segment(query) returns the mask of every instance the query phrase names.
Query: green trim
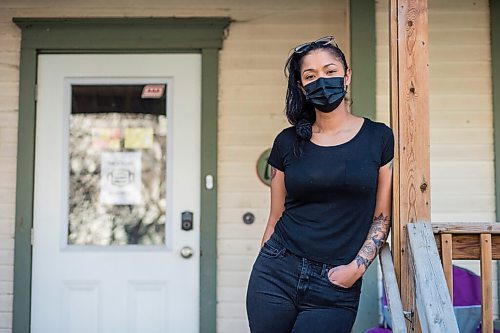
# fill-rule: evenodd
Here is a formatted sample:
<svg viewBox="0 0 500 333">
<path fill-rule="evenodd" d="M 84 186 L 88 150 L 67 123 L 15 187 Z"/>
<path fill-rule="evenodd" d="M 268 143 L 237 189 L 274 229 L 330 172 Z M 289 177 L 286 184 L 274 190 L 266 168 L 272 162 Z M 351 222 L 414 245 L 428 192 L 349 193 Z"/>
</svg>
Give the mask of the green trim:
<svg viewBox="0 0 500 333">
<path fill-rule="evenodd" d="M 35 128 L 36 111 L 35 104 L 35 87 L 37 71 L 37 55 L 41 53 L 168 53 L 179 52 L 202 53 L 202 117 L 201 140 L 201 180 L 203 185 L 205 174 L 213 175 L 215 185 L 217 181 L 217 124 L 218 102 L 218 51 L 222 46 L 225 28 L 230 24 L 230 18 L 154 18 L 148 19 L 144 18 L 62 19 L 14 18 L 13 20 L 22 30 L 20 69 L 20 81 L 16 210 L 16 219 L 14 264 L 13 333 L 30 332 L 31 270 L 32 257 L 31 244 L 31 234 L 33 207 Z M 201 192 L 201 211 L 200 224 L 204 231 L 200 233 L 201 259 L 200 257 L 200 332 L 216 332 L 216 236 L 217 206 L 217 188 L 208 191 L 202 185 Z"/>
<path fill-rule="evenodd" d="M 173 49 L 198 50 L 205 48 L 222 48 L 223 31 L 230 21 L 226 18 L 200 19 L 163 18 L 137 19 L 126 18 L 122 19 L 114 18 L 92 19 L 45 19 L 13 18 L 14 22 L 23 29 L 23 46 L 30 48 L 39 48 L 42 44 L 44 52 L 57 51 L 58 53 L 65 52 L 72 52 L 93 51 L 101 53 L 107 51 L 113 51 L 120 52 L 124 50 L 144 53 L 149 52 L 165 52 Z"/>
<path fill-rule="evenodd" d="M 350 24 L 350 41 L 352 77 L 351 85 L 352 113 L 358 116 L 365 116 L 375 121 L 376 115 L 376 42 L 375 1 L 359 1 L 349 0 Z M 379 303 L 377 270 L 378 262 L 376 259 L 370 266 L 363 277 L 362 295 L 360 302 L 357 318 L 353 328 L 353 332 L 363 332 L 368 328 L 377 326 L 379 323 Z"/>
<path fill-rule="evenodd" d="M 375 1 L 355 1 L 351 0 L 349 3 L 350 17 L 350 42 L 352 77 L 351 85 L 352 113 L 361 116 L 365 116 L 375 120 L 376 116 L 376 42 Z"/>
<path fill-rule="evenodd" d="M 20 67 L 20 88 L 18 126 L 17 176 L 16 183 L 16 206 L 14 260 L 13 309 L 13 332 L 30 332 L 31 283 L 31 236 L 33 205 L 34 169 L 35 116 L 35 102 L 34 98 L 35 90 L 37 57 L 34 49 L 25 49 L 21 52 Z"/>
<path fill-rule="evenodd" d="M 494 138 L 494 158 L 495 180 L 495 193 L 496 215 L 496 222 L 500 221 L 500 163 L 497 161 L 500 156 L 500 72 L 500 3 L 496 0 L 490 0 L 489 6 L 490 16 L 491 51 L 492 81 L 492 104 L 493 116 Z M 500 289 L 500 263 L 497 261 L 497 285 Z M 500 307 L 500 300 L 498 300 L 498 304 Z"/>
<path fill-rule="evenodd" d="M 217 328 L 212 323 L 212 318 L 216 318 L 216 293 L 217 289 L 216 280 L 216 263 L 215 259 L 217 255 L 216 239 L 217 225 L 217 184 L 215 175 L 217 175 L 217 140 L 218 126 L 217 116 L 218 94 L 218 85 L 213 83 L 218 81 L 218 49 L 204 49 L 202 52 L 202 81 L 204 92 L 202 96 L 202 102 L 204 109 L 201 120 L 201 134 L 202 138 L 201 147 L 201 178 L 202 182 L 201 191 L 201 210 L 204 218 L 203 231 L 201 239 L 202 258 L 213 258 L 213 260 L 201 260 L 200 272 L 201 288 L 201 292 L 204 296 L 201 305 L 200 328 L 200 332 L 215 333 Z M 210 190 L 205 187 L 204 180 L 207 175 L 212 175 L 214 178 L 214 189 Z"/>
</svg>

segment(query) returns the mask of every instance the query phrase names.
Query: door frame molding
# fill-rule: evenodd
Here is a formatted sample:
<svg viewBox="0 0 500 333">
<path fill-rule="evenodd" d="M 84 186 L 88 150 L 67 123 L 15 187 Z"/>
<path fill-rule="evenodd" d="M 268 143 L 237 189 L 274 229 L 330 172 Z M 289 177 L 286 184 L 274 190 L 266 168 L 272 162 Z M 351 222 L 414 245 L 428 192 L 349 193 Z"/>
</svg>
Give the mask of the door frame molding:
<svg viewBox="0 0 500 333">
<path fill-rule="evenodd" d="M 30 332 L 32 254 L 31 237 L 33 222 L 33 198 L 37 73 L 37 54 L 102 53 L 200 53 L 202 58 L 201 83 L 202 87 L 201 108 L 201 165 L 200 172 L 201 188 L 200 227 L 204 228 L 200 235 L 200 332 L 216 333 L 216 279 L 217 161 L 218 72 L 219 52 L 231 20 L 227 17 L 207 18 L 13 18 L 13 22 L 22 30 L 20 61 L 19 106 L 16 187 L 13 315 L 12 326 L 13 332 Z M 211 190 L 204 187 L 204 180 L 207 175 L 213 175 L 215 187 Z"/>
<path fill-rule="evenodd" d="M 349 9 L 351 61 L 351 68 L 355 68 L 355 73 L 362 73 L 362 80 L 361 76 L 357 79 L 353 80 L 351 84 L 351 97 L 352 103 L 351 107 L 352 113 L 358 116 L 365 116 L 376 121 L 376 5 L 374 1 L 361 1 L 349 0 Z M 359 306 L 358 312 L 364 314 L 357 317 L 353 327 L 353 331 L 363 331 L 370 327 L 376 326 L 379 322 L 378 275 L 377 277 L 378 266 L 378 262 L 376 259 L 369 267 L 363 278 L 362 295 Z"/>
</svg>

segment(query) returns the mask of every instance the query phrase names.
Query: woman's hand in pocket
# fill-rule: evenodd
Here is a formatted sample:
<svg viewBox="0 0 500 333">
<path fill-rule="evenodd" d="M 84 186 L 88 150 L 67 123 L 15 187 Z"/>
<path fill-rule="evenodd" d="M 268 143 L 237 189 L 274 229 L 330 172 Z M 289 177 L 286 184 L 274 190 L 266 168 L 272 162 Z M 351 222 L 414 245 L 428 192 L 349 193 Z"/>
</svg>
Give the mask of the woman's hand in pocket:
<svg viewBox="0 0 500 333">
<path fill-rule="evenodd" d="M 346 265 L 341 265 L 331 268 L 328 272 L 328 278 L 330 282 L 341 287 L 346 288 L 350 288 L 363 274 L 362 267 L 358 267 L 354 261 Z"/>
</svg>

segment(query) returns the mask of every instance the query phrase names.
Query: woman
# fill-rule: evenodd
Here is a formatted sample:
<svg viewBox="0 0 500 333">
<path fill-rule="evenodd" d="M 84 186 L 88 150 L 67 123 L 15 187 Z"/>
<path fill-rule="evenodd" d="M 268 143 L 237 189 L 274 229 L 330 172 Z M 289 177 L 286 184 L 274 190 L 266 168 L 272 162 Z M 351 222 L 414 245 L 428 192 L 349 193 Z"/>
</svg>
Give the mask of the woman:
<svg viewBox="0 0 500 333">
<path fill-rule="evenodd" d="M 253 333 L 350 332 L 357 314 L 363 275 L 388 237 L 391 221 L 392 162 L 394 151 L 394 138 L 392 130 L 384 124 L 365 117 L 358 117 L 349 113 L 344 97 L 351 80 L 351 71 L 342 52 L 331 35 L 312 42 L 297 46 L 287 61 L 288 85 L 286 100 L 286 115 L 292 126 L 285 129 L 276 136 L 268 161 L 272 168 L 271 207 L 259 254 L 253 266 L 247 290 L 246 303 L 250 329 Z"/>
</svg>

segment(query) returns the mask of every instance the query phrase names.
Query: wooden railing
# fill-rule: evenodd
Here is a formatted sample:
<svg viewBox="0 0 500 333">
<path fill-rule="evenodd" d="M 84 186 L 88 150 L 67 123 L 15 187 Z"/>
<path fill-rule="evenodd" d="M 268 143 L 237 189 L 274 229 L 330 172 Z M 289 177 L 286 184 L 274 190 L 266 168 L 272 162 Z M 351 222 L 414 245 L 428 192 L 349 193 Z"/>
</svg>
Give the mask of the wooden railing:
<svg viewBox="0 0 500 333">
<path fill-rule="evenodd" d="M 410 274 L 413 278 L 411 286 L 416 307 L 405 311 L 402 305 L 401 299 L 390 250 L 386 243 L 382 248 L 379 255 L 388 305 L 391 316 L 392 331 L 398 333 L 404 333 L 408 332 L 405 314 L 409 322 L 410 332 L 417 328 L 423 333 L 459 333 L 458 326 L 454 313 L 453 306 L 448 291 L 444 273 L 441 264 L 431 225 L 430 223 L 408 223 L 407 228 L 408 244 L 409 252 Z M 416 323 L 415 309 L 418 315 L 419 328 Z"/>
<path fill-rule="evenodd" d="M 389 310 L 391 317 L 392 331 L 395 333 L 407 333 L 407 330 L 405 322 L 404 313 L 397 281 L 391 253 L 388 244 L 385 244 L 381 249 L 379 256 L 383 278 L 384 287 L 386 295 Z"/>
<path fill-rule="evenodd" d="M 459 333 L 458 325 L 455 316 L 451 299 L 449 295 L 443 269 L 440 260 L 438 251 L 434 237 L 432 227 L 430 223 L 419 222 L 406 224 L 407 229 L 410 271 L 409 273 L 413 278 L 410 285 L 414 292 L 414 298 L 421 331 L 425 333 Z"/>
<path fill-rule="evenodd" d="M 450 224 L 448 223 L 433 223 L 432 226 L 437 246 L 441 255 L 442 263 L 450 297 L 453 297 L 453 278 L 452 259 L 473 260 L 480 260 L 481 279 L 482 319 L 482 332 L 493 332 L 492 279 L 492 260 L 496 260 L 500 259 L 500 224 L 458 223 Z"/>
<path fill-rule="evenodd" d="M 421 331 L 425 333 L 459 332 L 452 305 L 453 289 L 453 271 L 452 260 L 480 260 L 481 280 L 481 289 L 482 333 L 493 333 L 492 278 L 492 260 L 500 260 L 500 224 L 457 223 L 453 224 L 445 223 L 425 223 L 419 222 L 406 224 L 407 231 L 410 266 L 415 300 Z M 380 250 L 380 259 L 388 305 L 391 315 L 393 332 L 407 332 L 405 317 L 394 269 L 391 253 L 387 244 Z M 414 310 L 408 308 L 406 313 Z"/>
</svg>

